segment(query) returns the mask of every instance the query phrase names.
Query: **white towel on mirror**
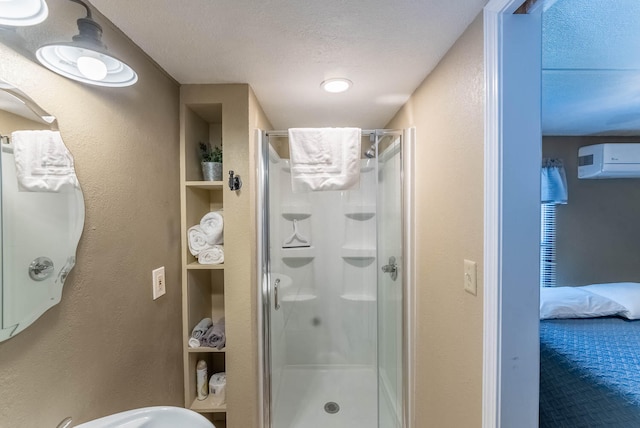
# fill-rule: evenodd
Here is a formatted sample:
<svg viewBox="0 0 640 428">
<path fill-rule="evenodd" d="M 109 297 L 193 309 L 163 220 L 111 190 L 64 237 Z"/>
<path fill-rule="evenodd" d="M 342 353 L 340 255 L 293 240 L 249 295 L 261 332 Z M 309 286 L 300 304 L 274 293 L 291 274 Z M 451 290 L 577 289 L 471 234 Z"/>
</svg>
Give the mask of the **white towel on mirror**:
<svg viewBox="0 0 640 428">
<path fill-rule="evenodd" d="M 205 249 L 210 248 L 210 246 L 207 242 L 206 237 L 199 224 L 188 229 L 188 245 L 190 253 L 194 256 L 196 256 Z"/>
<path fill-rule="evenodd" d="M 222 245 L 215 245 L 211 248 L 208 248 L 202 251 L 198 255 L 198 263 L 210 265 L 211 264 L 222 264 L 224 261 L 224 249 Z"/>
<path fill-rule="evenodd" d="M 360 152 L 361 128 L 292 128 L 288 130 L 291 161 L 291 171 L 292 189 L 294 193 L 313 191 L 358 189 L 359 185 L 360 171 Z"/>
<path fill-rule="evenodd" d="M 223 233 L 223 227 L 224 223 L 223 216 L 223 211 L 214 211 L 208 213 L 202 217 L 200 223 L 201 231 L 205 234 L 207 243 L 210 245 L 224 244 Z"/>
<path fill-rule="evenodd" d="M 18 186 L 21 191 L 40 192 L 59 192 L 80 187 L 75 173 L 73 157 L 64 144 L 59 131 L 39 130 L 33 131 L 16 131 L 12 133 L 12 142 L 14 146 L 14 153 Z"/>
</svg>

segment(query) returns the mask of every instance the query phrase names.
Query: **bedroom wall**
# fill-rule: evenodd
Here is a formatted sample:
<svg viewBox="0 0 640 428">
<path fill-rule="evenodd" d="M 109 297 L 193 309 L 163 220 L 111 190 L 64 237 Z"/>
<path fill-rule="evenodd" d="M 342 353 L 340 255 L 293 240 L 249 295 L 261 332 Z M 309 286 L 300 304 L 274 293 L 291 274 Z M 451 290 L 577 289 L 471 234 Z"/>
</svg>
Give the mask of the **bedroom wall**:
<svg viewBox="0 0 640 428">
<path fill-rule="evenodd" d="M 73 416 L 75 425 L 103 415 L 132 408 L 153 405 L 181 405 L 183 393 L 181 344 L 179 164 L 178 86 L 127 38 L 96 14 L 96 18 L 103 26 L 106 45 L 139 73 L 139 82 L 130 88 L 100 88 L 81 84 L 56 75 L 0 43 L 0 76 L 16 85 L 57 118 L 62 136 L 75 159 L 76 171 L 85 196 L 86 216 L 84 230 L 77 253 L 77 265 L 66 280 L 61 303 L 49 310 L 31 326 L 10 340 L 0 343 L 0 427 L 55 427 L 65 416 Z M 76 33 L 75 20 L 85 14 L 82 6 L 65 0 L 48 0 L 50 16 L 43 24 L 19 30 L 26 40 L 28 51 L 45 42 L 69 40 Z M 152 301 L 151 270 L 162 265 L 166 268 L 167 295 Z"/>
<path fill-rule="evenodd" d="M 557 206 L 557 285 L 582 285 L 605 282 L 640 281 L 640 181 L 632 179 L 578 180 L 577 175 L 578 147 L 606 142 L 640 142 L 640 137 L 544 137 L 543 142 L 543 156 L 561 158 L 564 162 L 567 175 L 569 198 L 568 204 Z"/>
<path fill-rule="evenodd" d="M 416 127 L 415 175 L 416 267 L 416 312 L 415 427 L 425 428 L 434 427 L 481 427 L 482 418 L 483 252 L 483 149 L 484 145 L 483 108 L 484 101 L 483 48 L 483 22 L 480 14 L 387 126 L 391 128 Z M 475 260 L 478 264 L 478 284 L 477 297 L 463 291 L 463 259 Z"/>
</svg>

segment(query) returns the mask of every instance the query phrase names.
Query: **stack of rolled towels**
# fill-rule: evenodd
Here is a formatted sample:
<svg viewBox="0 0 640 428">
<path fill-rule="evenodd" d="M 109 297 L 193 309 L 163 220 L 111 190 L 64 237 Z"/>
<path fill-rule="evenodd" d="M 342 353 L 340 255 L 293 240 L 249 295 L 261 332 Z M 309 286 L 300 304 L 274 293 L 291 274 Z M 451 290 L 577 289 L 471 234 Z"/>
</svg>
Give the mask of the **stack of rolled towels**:
<svg viewBox="0 0 640 428">
<path fill-rule="evenodd" d="M 206 213 L 201 220 L 199 224 L 188 229 L 188 244 L 191 254 L 195 256 L 200 264 L 220 264 L 224 262 L 223 231 L 223 210 Z"/>
<path fill-rule="evenodd" d="M 224 317 L 214 324 L 211 318 L 203 318 L 194 328 L 188 343 L 191 348 L 206 347 L 216 348 L 220 350 L 224 348 L 226 343 L 225 328 L 225 322 Z"/>
</svg>

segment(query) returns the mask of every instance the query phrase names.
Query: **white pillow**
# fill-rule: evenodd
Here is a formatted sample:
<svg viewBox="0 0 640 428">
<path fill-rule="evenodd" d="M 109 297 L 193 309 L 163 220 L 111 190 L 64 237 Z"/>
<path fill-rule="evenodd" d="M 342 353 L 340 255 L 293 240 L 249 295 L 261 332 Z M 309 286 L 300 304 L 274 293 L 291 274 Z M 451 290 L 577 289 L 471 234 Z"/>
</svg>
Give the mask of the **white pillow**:
<svg viewBox="0 0 640 428">
<path fill-rule="evenodd" d="M 620 283 L 611 283 L 595 284 L 582 287 L 583 289 L 609 299 L 623 306 L 624 310 L 619 313 L 619 315 L 632 320 L 640 319 L 640 283 L 626 282 Z"/>
<path fill-rule="evenodd" d="M 540 319 L 575 318 L 588 318 L 615 315 L 624 312 L 626 308 L 620 304 L 606 297 L 585 290 L 584 287 L 541 287 L 540 292 Z"/>
</svg>

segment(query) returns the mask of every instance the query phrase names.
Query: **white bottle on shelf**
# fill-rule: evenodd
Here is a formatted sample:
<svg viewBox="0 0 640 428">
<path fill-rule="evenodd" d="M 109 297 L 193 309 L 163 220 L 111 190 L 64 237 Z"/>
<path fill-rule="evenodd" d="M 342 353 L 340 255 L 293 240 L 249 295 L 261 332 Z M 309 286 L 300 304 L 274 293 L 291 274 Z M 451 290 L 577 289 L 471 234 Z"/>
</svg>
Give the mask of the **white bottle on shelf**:
<svg viewBox="0 0 640 428">
<path fill-rule="evenodd" d="M 196 376 L 197 398 L 199 400 L 205 400 L 208 396 L 209 390 L 208 392 L 209 386 L 207 380 L 208 380 L 207 365 L 204 360 L 199 360 L 196 366 Z"/>
</svg>

